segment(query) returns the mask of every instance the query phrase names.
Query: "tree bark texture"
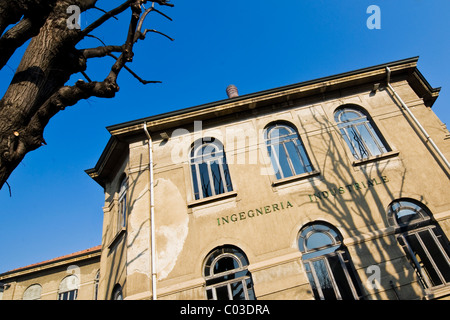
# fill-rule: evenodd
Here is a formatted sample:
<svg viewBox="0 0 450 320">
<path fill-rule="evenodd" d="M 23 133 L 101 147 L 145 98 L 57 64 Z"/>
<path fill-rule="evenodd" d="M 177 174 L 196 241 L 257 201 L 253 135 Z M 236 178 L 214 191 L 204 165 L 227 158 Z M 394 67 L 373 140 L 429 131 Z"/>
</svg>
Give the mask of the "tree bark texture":
<svg viewBox="0 0 450 320">
<path fill-rule="evenodd" d="M 74 105 L 80 100 L 94 96 L 108 98 L 114 97 L 119 88 L 117 81 L 118 74 L 128 61 L 132 61 L 133 47 L 140 34 L 138 26 L 144 0 L 128 0 L 104 15 L 84 30 L 69 29 L 67 25 L 67 8 L 71 5 L 78 5 L 82 12 L 95 7 L 97 0 L 0 0 L 0 69 L 4 66 L 15 50 L 32 37 L 12 80 L 0 103 L 0 190 L 10 175 L 27 153 L 45 144 L 43 136 L 45 127 L 51 118 L 66 107 Z M 104 46 L 82 50 L 76 49 L 76 45 L 93 30 L 116 14 L 124 11 L 131 7 L 131 16 L 128 35 L 123 45 Z M 86 71 L 86 60 L 95 57 L 103 57 L 114 52 L 121 52 L 120 56 L 115 61 L 108 76 L 102 81 L 84 81 L 80 80 L 71 86 L 65 85 L 72 74 Z M 16 24 L 5 32 L 7 25 Z M 164 5 L 166 1 L 156 1 Z"/>
</svg>

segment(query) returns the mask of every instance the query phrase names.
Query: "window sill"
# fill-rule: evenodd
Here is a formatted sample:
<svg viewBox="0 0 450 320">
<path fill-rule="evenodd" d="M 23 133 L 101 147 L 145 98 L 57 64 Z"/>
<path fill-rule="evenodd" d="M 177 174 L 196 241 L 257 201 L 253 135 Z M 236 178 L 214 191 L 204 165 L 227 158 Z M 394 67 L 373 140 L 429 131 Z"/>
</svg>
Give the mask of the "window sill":
<svg viewBox="0 0 450 320">
<path fill-rule="evenodd" d="M 354 166 L 358 166 L 373 162 L 382 160 L 398 156 L 399 155 L 399 151 L 389 151 L 391 152 L 384 153 L 380 155 L 374 156 L 360 160 L 357 160 L 353 161 L 352 165 Z"/>
<path fill-rule="evenodd" d="M 113 238 L 107 247 L 111 250 L 122 238 L 126 233 L 126 228 L 123 227 Z"/>
<path fill-rule="evenodd" d="M 320 174 L 320 171 L 316 170 L 309 172 L 298 175 L 293 176 L 277 180 L 273 182 L 272 183 L 273 188 L 274 187 L 292 182 L 307 179 L 313 177 Z"/>
<path fill-rule="evenodd" d="M 436 289 L 428 289 L 426 290 L 427 294 L 425 295 L 423 299 L 426 300 L 430 300 L 442 298 L 446 296 L 450 295 L 450 286 L 447 285 Z"/>
<path fill-rule="evenodd" d="M 226 193 L 225 193 L 209 197 L 196 200 L 189 202 L 188 203 L 188 208 L 192 208 L 193 207 L 198 206 L 212 202 L 213 202 L 237 196 L 237 192 L 235 191 L 231 191 Z"/>
</svg>

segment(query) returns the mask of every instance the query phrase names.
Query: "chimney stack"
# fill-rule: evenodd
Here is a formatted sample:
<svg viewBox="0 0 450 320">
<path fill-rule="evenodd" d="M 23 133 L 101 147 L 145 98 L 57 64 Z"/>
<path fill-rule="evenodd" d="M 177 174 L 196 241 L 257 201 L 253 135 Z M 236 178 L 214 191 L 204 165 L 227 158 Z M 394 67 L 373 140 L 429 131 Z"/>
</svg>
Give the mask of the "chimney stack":
<svg viewBox="0 0 450 320">
<path fill-rule="evenodd" d="M 238 97 L 239 95 L 237 87 L 234 85 L 230 85 L 226 88 L 226 92 L 228 96 L 228 98 Z"/>
</svg>

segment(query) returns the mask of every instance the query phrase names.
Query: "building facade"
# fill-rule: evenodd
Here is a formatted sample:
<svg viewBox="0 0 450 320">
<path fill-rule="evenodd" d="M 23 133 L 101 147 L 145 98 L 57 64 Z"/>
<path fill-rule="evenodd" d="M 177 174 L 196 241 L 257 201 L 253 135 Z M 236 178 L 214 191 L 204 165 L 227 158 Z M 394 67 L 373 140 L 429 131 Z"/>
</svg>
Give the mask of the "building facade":
<svg viewBox="0 0 450 320">
<path fill-rule="evenodd" d="M 101 246 L 97 246 L 89 249 L 67 255 L 13 270 L 0 274 L 0 300 L 96 300 L 98 297 L 98 288 L 100 272 L 100 264 Z"/>
<path fill-rule="evenodd" d="M 256 93 L 239 96 L 235 87 L 228 87 L 229 99 L 107 127 L 111 137 L 96 166 L 86 172 L 106 190 L 98 291 L 98 299 L 290 299 L 366 299 L 371 300 L 402 299 L 450 299 L 450 164 L 450 134 L 431 108 L 440 91 L 431 87 L 417 68 L 417 57 Z"/>
<path fill-rule="evenodd" d="M 417 69 L 417 57 L 329 77 L 247 95 L 238 96 L 234 87 L 230 99 L 108 127 L 112 136 L 96 167 L 87 171 L 105 190 L 104 222 L 99 295 L 108 300 L 120 289 L 125 299 L 401 299 L 447 298 L 450 292 L 449 237 L 450 233 L 449 133 L 431 109 L 440 89 L 432 88 Z"/>
</svg>

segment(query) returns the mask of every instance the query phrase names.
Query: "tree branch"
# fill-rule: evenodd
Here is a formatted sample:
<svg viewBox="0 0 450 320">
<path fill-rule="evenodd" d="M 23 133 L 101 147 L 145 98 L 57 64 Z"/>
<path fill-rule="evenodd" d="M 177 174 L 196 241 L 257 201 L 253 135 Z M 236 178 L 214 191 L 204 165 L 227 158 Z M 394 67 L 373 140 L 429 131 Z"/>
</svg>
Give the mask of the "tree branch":
<svg viewBox="0 0 450 320">
<path fill-rule="evenodd" d="M 20 21 L 22 17 L 28 13 L 42 16 L 43 11 L 49 11 L 51 7 L 55 4 L 56 0 L 18 0 L 14 1 L 8 0 L 0 0 L 0 35 L 2 35 L 4 31 L 9 25 L 14 24 Z"/>
<path fill-rule="evenodd" d="M 4 67 L 16 50 L 28 40 L 37 35 L 57 2 L 57 0 L 0 0 L 0 70 Z M 95 4 L 98 0 L 73 0 L 74 4 L 79 5 L 83 11 L 92 8 L 96 8 Z M 10 25 L 16 23 L 13 27 L 3 34 L 3 31 Z"/>
<path fill-rule="evenodd" d="M 9 194 L 11 198 L 12 196 L 11 187 L 7 181 L 5 182 L 8 187 L 9 191 Z"/>
<path fill-rule="evenodd" d="M 95 48 L 85 49 L 81 50 L 82 54 L 86 59 L 100 57 L 104 57 L 112 52 L 123 52 L 123 46 L 117 46 L 111 45 L 109 46 L 102 46 Z"/>
<path fill-rule="evenodd" d="M 86 57 L 101 57 L 110 54 L 114 51 L 123 52 L 113 65 L 110 72 L 106 78 L 102 82 L 92 81 L 87 83 L 81 80 L 77 81 L 74 86 L 63 86 L 48 99 L 44 102 L 30 122 L 30 127 L 35 129 L 35 135 L 42 130 L 48 122 L 50 118 L 54 116 L 58 111 L 75 104 L 80 100 L 92 97 L 111 98 L 119 91 L 119 87 L 117 83 L 117 77 L 122 68 L 124 68 L 126 62 L 131 61 L 132 55 L 133 41 L 135 34 L 136 26 L 140 16 L 140 0 L 133 0 L 135 2 L 129 5 L 132 9 L 132 14 L 130 22 L 130 26 L 125 44 L 122 46 L 107 46 L 82 50 L 82 54 Z"/>
<path fill-rule="evenodd" d="M 144 80 L 125 65 L 133 60 L 133 47 L 137 40 L 144 37 L 147 32 L 158 32 L 154 30 L 146 30 L 141 34 L 142 26 L 146 15 L 141 17 L 143 4 L 151 1 L 143 0 L 120 0 L 122 4 L 103 15 L 83 30 L 67 30 L 66 21 L 67 15 L 65 6 L 70 3 L 79 6 L 82 12 L 96 7 L 97 0 L 0 0 L 0 41 L 1 49 L 0 56 L 4 55 L 7 62 L 9 53 L 5 51 L 7 40 L 13 52 L 28 36 L 34 24 L 38 25 L 38 15 L 44 22 L 37 34 L 31 41 L 24 55 L 11 83 L 0 102 L 0 188 L 4 185 L 9 176 L 28 152 L 36 149 L 46 142 L 43 137 L 45 127 L 53 116 L 61 110 L 89 97 L 113 98 L 119 90 L 117 81 L 119 73 L 124 68 L 143 84 L 158 82 Z M 129 8 L 132 10 L 127 37 L 122 46 L 112 45 L 78 50 L 75 46 L 84 38 L 90 36 L 92 31 L 110 19 Z M 115 60 L 106 78 L 102 81 L 92 81 L 86 74 L 86 61 L 91 58 L 108 56 L 112 56 Z M 88 82 L 80 80 L 71 86 L 65 86 L 71 75 L 79 72 L 83 74 Z M 154 0 L 152 6 L 154 11 L 168 17 L 154 9 L 154 4 L 173 6 L 165 0 Z M 3 35 L 4 28 L 12 23 L 17 24 Z M 3 17 L 3 13 L 11 13 L 11 16 Z M 112 52 L 121 52 L 117 58 Z M 28 17 L 37 21 L 27 21 Z M 22 17 L 26 18 L 18 23 Z"/>
<path fill-rule="evenodd" d="M 152 3 L 152 6 L 148 9 L 146 9 L 144 13 L 140 19 L 137 27 L 136 34 L 134 41 L 136 42 L 139 39 L 144 40 L 147 32 L 153 32 L 158 33 L 166 37 L 172 41 L 173 41 L 173 39 L 165 34 L 156 30 L 152 29 L 146 29 L 143 33 L 141 32 L 143 24 L 147 16 L 150 12 L 154 11 L 158 13 L 171 21 L 173 20 L 171 18 L 160 11 L 154 8 L 154 3 Z"/>
<path fill-rule="evenodd" d="M 25 146 L 28 151 L 34 150 L 40 147 L 41 145 L 46 144 L 43 135 L 44 128 L 48 124 L 49 120 L 61 110 L 64 110 L 67 106 L 71 106 L 83 99 L 87 99 L 93 96 L 103 98 L 113 98 L 119 89 L 118 85 L 116 83 L 112 83 L 106 78 L 103 82 L 89 82 L 87 83 L 82 80 L 77 81 L 74 86 L 65 86 L 61 88 L 50 97 L 39 109 L 30 120 L 22 135 L 21 144 Z"/>
<path fill-rule="evenodd" d="M 108 13 L 104 10 L 98 7 L 94 6 L 93 8 L 102 12 L 106 14 Z M 112 17 L 117 20 L 118 20 L 118 18 L 114 16 Z"/>
<path fill-rule="evenodd" d="M 139 38 L 139 39 L 144 40 L 146 36 L 147 32 L 152 32 L 162 35 L 172 41 L 174 41 L 174 39 L 167 35 L 161 32 L 154 29 L 145 29 L 143 33 L 140 33 Z"/>
<path fill-rule="evenodd" d="M 0 68 L 1 70 L 9 60 L 16 50 L 21 46 L 28 40 L 38 34 L 40 29 L 44 24 L 49 13 L 48 11 L 39 14 L 33 15 L 27 15 L 23 17 L 20 21 L 1 36 L 0 41 Z"/>
<path fill-rule="evenodd" d="M 160 81 L 152 81 L 144 80 L 140 77 L 133 71 L 128 67 L 125 65 L 124 64 L 124 68 L 139 81 L 144 85 L 152 83 L 163 83 Z M 113 58 L 117 60 L 119 58 L 115 56 L 114 55 L 110 53 L 106 55 L 113 57 L 111 58 Z"/>
<path fill-rule="evenodd" d="M 113 9 L 106 13 L 83 30 L 80 35 L 82 39 L 84 37 L 87 35 L 95 29 L 111 18 L 124 11 L 135 1 L 133 0 L 127 0 L 127 1 L 123 3 L 119 6 Z"/>
<path fill-rule="evenodd" d="M 131 6 L 131 4 L 136 1 L 134 0 L 127 0 L 127 1 L 123 3 L 119 6 L 113 9 L 106 13 L 83 30 L 80 36 L 83 38 L 95 29 L 111 18 L 121 13 Z M 154 0 L 152 2 L 160 4 L 158 5 L 163 5 L 173 7 L 174 5 L 165 0 Z M 156 11 L 171 20 L 171 19 L 164 14 L 159 11 L 155 9 L 154 10 Z M 139 5 L 148 1 L 146 0 L 141 0 L 140 2 L 139 0 Z"/>
<path fill-rule="evenodd" d="M 159 5 L 163 5 L 171 7 L 175 7 L 174 6 L 171 2 L 170 4 L 170 0 L 154 0 L 151 2 L 155 2 L 159 4 Z"/>
<path fill-rule="evenodd" d="M 88 79 L 88 82 L 92 82 L 92 81 L 86 73 L 87 72 L 81 71 L 82 75 L 86 78 L 87 81 Z"/>
<path fill-rule="evenodd" d="M 106 80 L 113 83 L 116 83 L 118 75 L 124 66 L 126 62 L 131 62 L 133 57 L 133 49 L 134 41 L 136 33 L 137 25 L 140 18 L 141 8 L 141 0 L 135 0 L 130 6 L 132 11 L 131 20 L 130 19 L 129 29 L 126 41 L 123 47 L 123 51 L 112 67 L 110 72 Z"/>
</svg>

